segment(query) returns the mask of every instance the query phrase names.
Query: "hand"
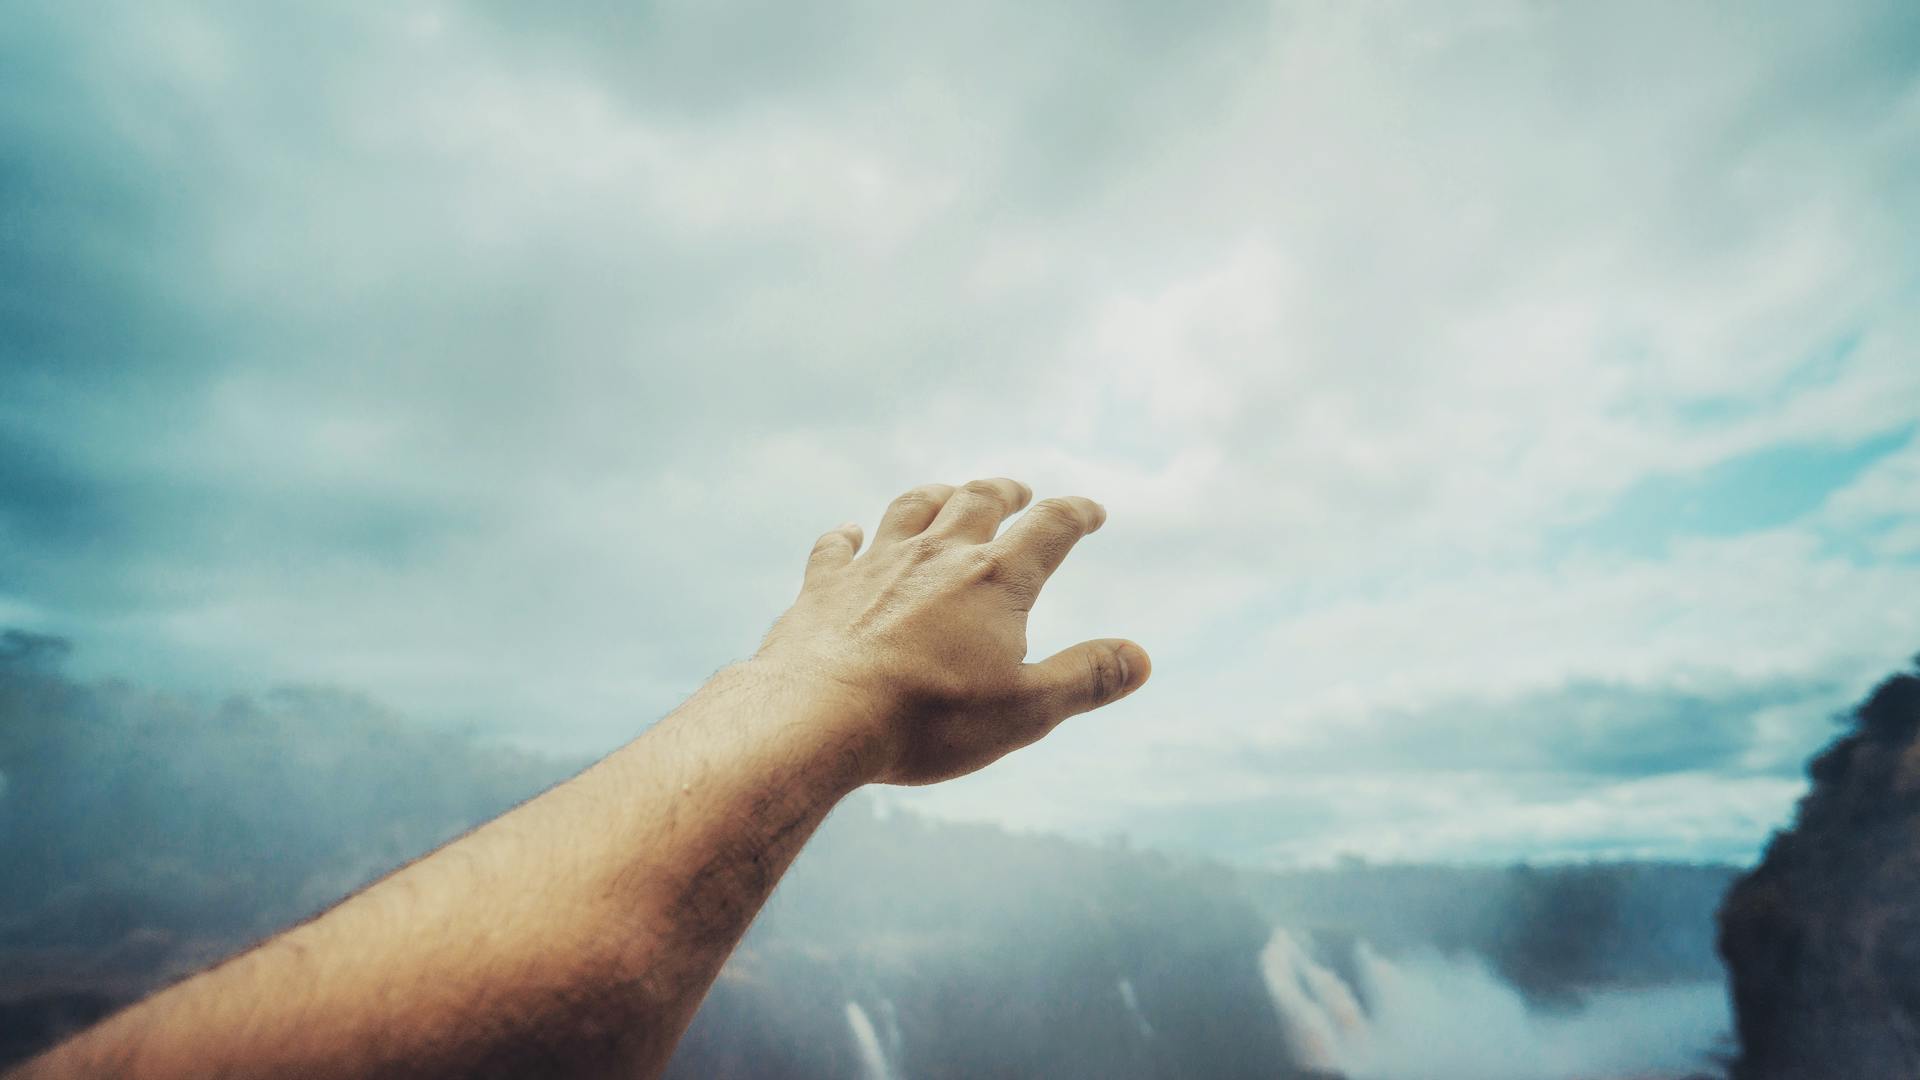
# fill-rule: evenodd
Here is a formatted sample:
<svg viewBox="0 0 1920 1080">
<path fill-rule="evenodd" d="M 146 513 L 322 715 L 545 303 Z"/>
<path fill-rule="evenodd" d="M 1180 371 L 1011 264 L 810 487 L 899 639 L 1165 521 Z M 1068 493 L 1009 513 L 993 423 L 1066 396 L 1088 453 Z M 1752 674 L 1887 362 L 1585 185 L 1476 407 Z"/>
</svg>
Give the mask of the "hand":
<svg viewBox="0 0 1920 1080">
<path fill-rule="evenodd" d="M 991 479 L 955 487 L 934 483 L 910 490 L 890 503 L 867 554 L 858 556 L 862 529 L 852 522 L 823 535 L 812 550 L 799 599 L 771 628 L 753 662 L 828 683 L 851 703 L 844 711 L 862 745 L 874 746 L 872 780 L 896 784 L 926 784 L 966 774 L 1046 735 L 1064 719 L 1126 696 L 1147 680 L 1151 663 L 1139 645 L 1118 638 L 1083 642 L 1036 664 L 1026 664 L 1026 619 L 1039 590 L 1080 538 L 1100 528 L 1107 516 L 1101 505 L 1082 497 L 1049 498 L 1032 507 L 996 539 L 1000 524 L 1031 501 L 1031 489 L 1010 479 Z"/>
</svg>

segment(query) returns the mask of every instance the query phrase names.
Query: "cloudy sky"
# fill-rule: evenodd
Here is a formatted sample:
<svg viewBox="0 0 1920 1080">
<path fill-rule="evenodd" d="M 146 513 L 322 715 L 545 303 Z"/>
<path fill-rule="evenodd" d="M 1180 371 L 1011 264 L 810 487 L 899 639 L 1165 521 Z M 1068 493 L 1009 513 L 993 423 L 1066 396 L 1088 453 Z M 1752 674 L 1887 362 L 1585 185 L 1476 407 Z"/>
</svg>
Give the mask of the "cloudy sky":
<svg viewBox="0 0 1920 1080">
<path fill-rule="evenodd" d="M 1746 858 L 1788 811 L 1834 712 L 1920 648 L 1920 6 L 1887 4 L 787 3 L 253 5 L 145 1 L 113 13 L 21 4 L 0 30 L 0 624 L 71 635 L 79 671 L 206 694 L 314 682 L 361 689 L 408 715 L 570 753 L 611 748 L 753 646 L 793 595 L 812 538 L 919 482 L 1002 475 L 1104 501 L 1112 517 L 1053 580 L 1030 624 L 1036 656 L 1092 636 L 1133 636 L 1156 657 L 1148 689 L 967 781 L 893 796 L 930 811 L 1275 861 L 1614 855 Z"/>
</svg>

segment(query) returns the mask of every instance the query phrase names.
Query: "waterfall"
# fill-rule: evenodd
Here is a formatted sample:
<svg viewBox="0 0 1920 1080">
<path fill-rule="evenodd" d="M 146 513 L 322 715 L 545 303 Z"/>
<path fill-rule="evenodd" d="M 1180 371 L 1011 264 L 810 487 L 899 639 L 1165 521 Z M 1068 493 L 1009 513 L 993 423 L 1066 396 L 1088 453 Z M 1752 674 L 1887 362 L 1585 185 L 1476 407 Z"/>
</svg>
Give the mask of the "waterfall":
<svg viewBox="0 0 1920 1080">
<path fill-rule="evenodd" d="M 1367 1018 L 1354 993 L 1339 976 L 1314 959 L 1289 932 L 1276 928 L 1260 956 L 1260 969 L 1299 1065 L 1327 1069 L 1342 1069 L 1362 1054 L 1367 1035 Z"/>
<path fill-rule="evenodd" d="M 1588 996 L 1583 1007 L 1569 1011 L 1535 1011 L 1518 990 L 1475 956 L 1424 951 L 1388 958 L 1362 940 L 1352 946 L 1353 986 L 1319 960 L 1292 933 L 1276 928 L 1260 955 L 1260 968 L 1297 1065 L 1328 1070 L 1360 1080 L 1560 1080 L 1598 1076 L 1681 1077 L 1710 1064 L 1708 1052 L 1730 1023 L 1724 988 L 1716 982 L 1601 991 Z"/>
<path fill-rule="evenodd" d="M 1130 979 L 1122 977 L 1117 981 L 1116 987 L 1123 1003 L 1135 1022 L 1142 1038 L 1151 1038 L 1154 1033 L 1151 1025 L 1144 1015 L 1140 1007 L 1135 989 Z"/>
<path fill-rule="evenodd" d="M 896 1080 L 895 1075 L 883 1050 L 879 1036 L 869 1016 L 857 1001 L 850 1000 L 846 1003 L 845 1011 L 862 1067 L 863 1080 Z"/>
<path fill-rule="evenodd" d="M 892 998 L 883 996 L 880 1001 L 882 1041 L 889 1059 L 896 1061 L 901 1058 L 903 1046 L 903 1037 L 899 1022 L 898 1011 Z"/>
</svg>

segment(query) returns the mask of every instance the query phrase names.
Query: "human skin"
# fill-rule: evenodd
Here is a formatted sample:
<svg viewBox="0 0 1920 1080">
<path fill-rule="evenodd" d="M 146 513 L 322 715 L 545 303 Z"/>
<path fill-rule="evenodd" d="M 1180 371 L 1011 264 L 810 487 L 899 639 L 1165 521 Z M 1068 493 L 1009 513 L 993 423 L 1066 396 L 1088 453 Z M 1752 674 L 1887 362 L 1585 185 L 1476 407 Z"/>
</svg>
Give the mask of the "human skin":
<svg viewBox="0 0 1920 1080">
<path fill-rule="evenodd" d="M 585 771 L 366 888 L 317 917 L 123 1011 L 22 1067 L 19 1077 L 658 1076 L 720 968 L 796 854 L 836 803 L 866 783 L 922 785 L 964 775 L 1044 736 L 1063 720 L 1134 692 L 1150 674 L 1146 653 L 1123 638 L 1086 641 L 1035 664 L 1026 664 L 1026 617 L 1041 587 L 1078 540 L 1104 523 L 1105 509 L 1083 497 L 1047 498 L 995 533 L 1032 500 L 1025 484 L 997 479 L 916 488 L 891 502 L 865 554 L 857 524 L 826 532 L 811 551 L 801 592 L 749 660 L 724 668 L 661 722 Z"/>
</svg>

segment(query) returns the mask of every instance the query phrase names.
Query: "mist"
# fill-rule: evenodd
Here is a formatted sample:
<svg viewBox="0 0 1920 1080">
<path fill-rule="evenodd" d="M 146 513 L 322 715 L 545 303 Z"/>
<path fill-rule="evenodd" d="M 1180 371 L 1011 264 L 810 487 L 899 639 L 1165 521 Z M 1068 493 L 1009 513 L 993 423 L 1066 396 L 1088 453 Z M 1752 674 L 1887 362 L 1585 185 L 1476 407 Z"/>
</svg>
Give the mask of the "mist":
<svg viewBox="0 0 1920 1080">
<path fill-rule="evenodd" d="M 1718 979 L 1593 993 L 1576 1006 L 1546 1007 L 1531 1001 L 1473 954 L 1449 955 L 1424 949 L 1391 959 L 1363 940 L 1352 942 L 1344 967 L 1355 974 L 1352 984 L 1302 947 L 1287 930 L 1277 930 L 1262 955 L 1262 968 L 1298 1062 L 1361 1080 L 1532 1080 L 1567 1077 L 1677 1075 L 1713 1065 L 1712 1051 L 1726 1038 L 1731 1022 L 1725 987 Z M 1583 928 L 1569 924 L 1564 931 L 1579 934 Z"/>
<path fill-rule="evenodd" d="M 674 1060 L 673 1074 L 885 1079 L 1003 1074 L 1091 1077 L 1347 1075 L 1355 1080 L 1677 1076 L 1710 1060 L 1729 1023 L 1711 941 L 1711 913 L 1732 868 L 1666 863 L 1445 866 L 1349 864 L 1323 870 L 1268 871 L 1112 841 L 1100 844 L 935 820 L 861 794 L 838 809 L 780 887 L 717 983 Z M 0 932 L 0 1048 L 8 1061 L 323 907 L 368 880 L 553 784 L 582 765 L 411 723 L 359 695 L 318 687 L 204 701 L 68 674 L 69 642 L 14 631 L 0 641 Z"/>
</svg>

